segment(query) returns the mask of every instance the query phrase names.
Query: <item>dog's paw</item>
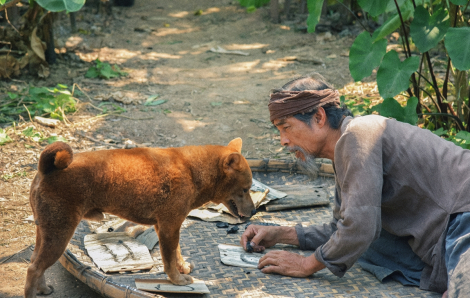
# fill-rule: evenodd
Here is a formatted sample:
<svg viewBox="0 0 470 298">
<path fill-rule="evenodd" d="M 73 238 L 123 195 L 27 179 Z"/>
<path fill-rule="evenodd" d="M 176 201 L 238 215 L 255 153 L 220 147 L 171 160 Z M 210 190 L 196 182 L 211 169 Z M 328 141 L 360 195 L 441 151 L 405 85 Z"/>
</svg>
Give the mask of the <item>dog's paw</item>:
<svg viewBox="0 0 470 298">
<path fill-rule="evenodd" d="M 54 288 L 51 286 L 44 286 L 46 287 L 42 287 L 40 288 L 38 287 L 37 291 L 37 295 L 49 295 L 53 293 L 54 292 Z"/>
<path fill-rule="evenodd" d="M 193 283 L 193 280 L 191 276 L 184 274 L 180 274 L 180 276 L 175 280 L 171 280 L 171 282 L 177 285 L 187 285 Z"/>
<path fill-rule="evenodd" d="M 189 263 L 187 262 L 183 262 L 183 264 L 179 264 L 178 263 L 177 268 L 180 273 L 187 274 L 191 272 L 194 268 L 195 266 L 193 262 Z"/>
</svg>

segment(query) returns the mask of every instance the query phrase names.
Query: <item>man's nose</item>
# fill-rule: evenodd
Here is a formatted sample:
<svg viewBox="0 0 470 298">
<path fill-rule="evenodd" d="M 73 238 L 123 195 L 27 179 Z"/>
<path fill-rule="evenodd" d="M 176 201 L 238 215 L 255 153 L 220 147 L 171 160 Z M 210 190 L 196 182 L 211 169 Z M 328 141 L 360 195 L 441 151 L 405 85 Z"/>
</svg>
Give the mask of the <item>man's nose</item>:
<svg viewBox="0 0 470 298">
<path fill-rule="evenodd" d="M 289 144 L 289 140 L 286 136 L 285 138 L 285 135 L 281 134 L 281 136 L 280 141 L 282 146 L 288 146 Z"/>
</svg>

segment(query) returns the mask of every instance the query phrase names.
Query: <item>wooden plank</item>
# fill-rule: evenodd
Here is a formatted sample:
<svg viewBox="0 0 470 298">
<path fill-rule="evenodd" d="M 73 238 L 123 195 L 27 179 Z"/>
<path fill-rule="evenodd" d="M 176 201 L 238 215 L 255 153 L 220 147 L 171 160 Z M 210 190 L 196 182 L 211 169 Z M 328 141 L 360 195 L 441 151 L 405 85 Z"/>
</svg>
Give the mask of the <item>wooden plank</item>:
<svg viewBox="0 0 470 298">
<path fill-rule="evenodd" d="M 320 167 L 320 171 L 324 173 L 330 174 L 334 174 L 334 169 L 332 164 L 330 164 L 322 163 Z"/>
<path fill-rule="evenodd" d="M 285 172 L 292 173 L 307 174 L 302 167 L 299 166 L 295 160 L 286 160 L 264 159 L 246 159 L 252 171 L 257 172 Z M 333 167 L 331 163 L 320 160 L 316 162 L 319 168 L 319 175 L 326 177 L 334 177 L 334 172 Z"/>
<path fill-rule="evenodd" d="M 182 293 L 183 294 L 203 294 L 210 293 L 210 292 L 203 280 L 194 279 L 192 284 L 181 286 L 173 284 L 168 280 L 164 279 L 135 279 L 136 289 L 152 292 Z"/>
<path fill-rule="evenodd" d="M 99 268 L 106 273 L 112 272 L 135 271 L 149 269 L 153 268 L 154 262 L 147 247 L 122 231 L 121 233 L 111 233 L 91 234 L 84 236 L 84 245 L 88 254 Z"/>
<path fill-rule="evenodd" d="M 287 195 L 286 197 L 279 200 L 273 201 L 266 205 L 266 211 L 276 211 L 297 208 L 319 206 L 327 205 L 331 202 L 329 200 L 329 195 L 327 191 L 323 188 L 310 185 L 277 185 L 272 187 L 275 188 L 286 193 Z"/>
</svg>

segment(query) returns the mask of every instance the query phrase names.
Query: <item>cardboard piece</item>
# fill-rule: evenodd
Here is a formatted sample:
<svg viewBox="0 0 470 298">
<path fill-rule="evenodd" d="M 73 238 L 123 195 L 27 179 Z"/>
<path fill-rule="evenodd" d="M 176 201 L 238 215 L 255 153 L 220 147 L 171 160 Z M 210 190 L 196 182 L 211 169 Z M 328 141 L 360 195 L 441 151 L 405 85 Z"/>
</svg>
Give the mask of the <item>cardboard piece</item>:
<svg viewBox="0 0 470 298">
<path fill-rule="evenodd" d="M 219 244 L 218 246 L 221 259 L 220 261 L 226 265 L 249 268 L 258 268 L 258 264 L 259 260 L 263 255 L 272 250 L 273 249 L 267 249 L 261 253 L 249 253 L 243 249 L 243 247 L 235 245 Z"/>
<path fill-rule="evenodd" d="M 129 236 L 125 233 L 121 232 L 122 233 L 111 233 L 89 234 L 84 237 L 84 245 L 88 254 L 99 268 L 105 272 L 105 273 L 112 272 L 135 271 L 149 269 L 153 268 L 154 262 L 147 247 L 135 239 Z"/>
<path fill-rule="evenodd" d="M 200 209 L 195 209 L 191 211 L 188 215 L 189 216 L 198 218 L 205 221 L 212 222 L 216 221 L 225 222 L 231 224 L 237 224 L 242 223 L 247 220 L 243 220 L 239 218 L 237 218 L 227 213 L 222 213 L 215 210 L 213 210 L 202 208 L 198 208 Z"/>
</svg>

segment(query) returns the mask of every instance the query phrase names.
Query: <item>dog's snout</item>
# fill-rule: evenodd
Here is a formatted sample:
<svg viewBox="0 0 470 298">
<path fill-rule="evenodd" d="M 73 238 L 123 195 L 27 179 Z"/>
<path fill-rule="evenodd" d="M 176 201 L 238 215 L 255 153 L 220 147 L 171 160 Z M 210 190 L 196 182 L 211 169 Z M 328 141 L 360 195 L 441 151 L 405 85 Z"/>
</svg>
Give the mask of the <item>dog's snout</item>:
<svg viewBox="0 0 470 298">
<path fill-rule="evenodd" d="M 255 215 L 257 212 L 256 208 L 255 210 L 254 208 L 251 212 L 251 216 Z"/>
</svg>

